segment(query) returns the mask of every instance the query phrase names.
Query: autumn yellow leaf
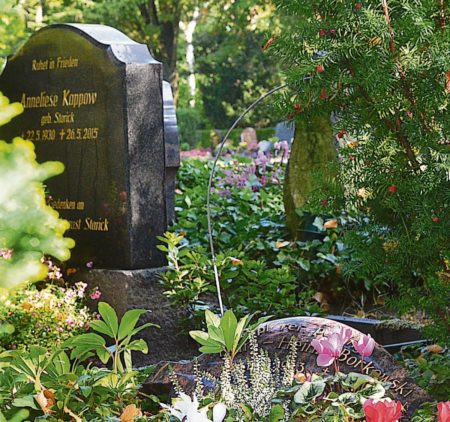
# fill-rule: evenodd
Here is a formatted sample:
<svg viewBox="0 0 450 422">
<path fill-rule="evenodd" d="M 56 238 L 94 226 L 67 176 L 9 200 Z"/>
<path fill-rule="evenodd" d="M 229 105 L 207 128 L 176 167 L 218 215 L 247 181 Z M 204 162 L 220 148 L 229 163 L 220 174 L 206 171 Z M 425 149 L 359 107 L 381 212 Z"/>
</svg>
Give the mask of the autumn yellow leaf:
<svg viewBox="0 0 450 422">
<path fill-rule="evenodd" d="M 142 416 L 142 411 L 138 408 L 137 408 L 135 404 L 131 404 L 127 406 L 126 406 L 123 411 L 120 417 L 120 421 L 123 422 L 133 422 L 136 417 Z"/>
<path fill-rule="evenodd" d="M 338 225 L 338 223 L 336 219 L 331 219 L 333 220 L 329 220 L 323 224 L 324 228 L 329 229 L 336 229 Z"/>
</svg>

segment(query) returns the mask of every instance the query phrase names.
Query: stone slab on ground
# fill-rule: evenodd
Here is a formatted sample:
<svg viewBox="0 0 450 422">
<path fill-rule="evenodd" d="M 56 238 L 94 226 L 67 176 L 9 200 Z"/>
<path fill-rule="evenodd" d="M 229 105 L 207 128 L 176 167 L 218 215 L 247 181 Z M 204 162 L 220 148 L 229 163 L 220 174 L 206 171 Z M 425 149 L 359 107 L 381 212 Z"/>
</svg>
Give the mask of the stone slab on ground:
<svg viewBox="0 0 450 422">
<path fill-rule="evenodd" d="M 151 327 L 142 331 L 137 337 L 142 338 L 147 342 L 149 350 L 147 355 L 137 352 L 133 356 L 133 364 L 138 367 L 156 363 L 165 360 L 177 360 L 191 358 L 197 354 L 198 346 L 188 335 L 187 330 L 180 329 L 180 321 L 186 316 L 185 312 L 171 305 L 164 294 L 158 278 L 165 268 L 142 270 L 108 270 L 102 269 L 84 270 L 73 276 L 72 281 L 82 281 L 87 283 L 90 288 L 100 287 L 101 295 L 100 300 L 108 303 L 114 307 L 120 318 L 127 310 L 141 308 L 150 311 L 141 317 L 140 324 L 149 322 L 159 325 L 160 329 Z M 92 308 L 96 308 L 96 302 L 91 301 Z"/>
<path fill-rule="evenodd" d="M 301 372 L 324 372 L 333 371 L 333 369 L 318 367 L 316 363 L 317 354 L 310 344 L 312 340 L 329 334 L 343 327 L 352 329 L 353 339 L 358 340 L 362 333 L 336 321 L 313 317 L 292 317 L 268 322 L 260 326 L 256 333 L 259 346 L 268 351 L 269 355 L 283 358 L 288 354 L 290 340 L 294 335 L 298 340 L 297 369 Z M 392 383 L 390 391 L 394 399 L 401 401 L 406 408 L 409 416 L 425 401 L 432 401 L 431 397 L 410 378 L 406 370 L 399 366 L 392 357 L 383 347 L 376 345 L 372 356 L 364 359 L 362 373 L 375 376 L 381 380 Z M 170 371 L 176 374 L 179 382 L 183 389 L 190 394 L 194 388 L 194 366 L 192 361 L 184 362 L 161 362 L 155 374 L 151 376 L 143 386 L 144 392 L 154 393 L 158 391 L 168 392 L 171 388 L 171 382 Z M 361 372 L 360 357 L 353 349 L 352 345 L 346 345 L 339 359 L 340 371 L 344 373 L 355 372 Z M 222 362 L 218 355 L 201 355 L 198 359 L 199 370 L 208 372 L 217 377 L 220 373 Z M 237 355 L 242 358 L 246 356 L 246 350 Z"/>
</svg>

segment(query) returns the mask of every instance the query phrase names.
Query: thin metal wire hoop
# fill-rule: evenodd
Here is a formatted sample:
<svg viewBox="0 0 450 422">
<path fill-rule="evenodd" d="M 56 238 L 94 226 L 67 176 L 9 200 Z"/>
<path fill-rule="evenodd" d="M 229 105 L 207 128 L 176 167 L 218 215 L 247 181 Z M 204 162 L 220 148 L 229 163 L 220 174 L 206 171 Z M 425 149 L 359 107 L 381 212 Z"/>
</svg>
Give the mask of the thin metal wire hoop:
<svg viewBox="0 0 450 422">
<path fill-rule="evenodd" d="M 283 84 L 265 93 L 255 101 L 239 116 L 228 130 L 219 145 L 213 164 L 210 174 L 207 191 L 207 202 L 206 206 L 207 214 L 208 234 L 212 259 L 215 281 L 221 316 L 224 314 L 224 310 L 222 301 L 220 283 L 216 261 L 212 228 L 211 211 L 211 205 L 210 201 L 211 197 L 212 184 L 215 174 L 217 163 L 221 155 L 224 146 L 231 132 L 248 112 L 266 98 L 276 92 L 287 87 L 287 84 Z"/>
</svg>

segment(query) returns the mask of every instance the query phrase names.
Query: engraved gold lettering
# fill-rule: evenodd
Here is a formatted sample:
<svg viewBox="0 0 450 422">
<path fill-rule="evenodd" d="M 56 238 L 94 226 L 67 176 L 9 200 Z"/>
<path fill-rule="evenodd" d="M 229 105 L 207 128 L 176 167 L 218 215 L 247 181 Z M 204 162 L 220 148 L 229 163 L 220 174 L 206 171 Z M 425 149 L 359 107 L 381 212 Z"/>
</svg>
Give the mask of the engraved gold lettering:
<svg viewBox="0 0 450 422">
<path fill-rule="evenodd" d="M 65 68 L 69 68 L 78 67 L 79 62 L 78 58 L 74 58 L 70 56 L 71 57 L 58 57 L 56 62 L 56 66 L 58 69 Z"/>
<path fill-rule="evenodd" d="M 46 70 L 48 69 L 49 61 L 47 60 L 37 60 L 33 59 L 32 62 L 32 71 L 39 71 Z"/>
<path fill-rule="evenodd" d="M 95 104 L 97 99 L 97 92 L 87 92 L 73 93 L 68 89 L 64 89 L 63 92 L 62 102 L 62 106 L 69 107 L 78 108 L 82 106 L 91 105 Z"/>
<path fill-rule="evenodd" d="M 89 218 L 85 218 L 85 225 L 84 230 L 99 231 L 109 231 L 108 225 L 110 221 L 106 218 L 98 220 L 94 220 L 88 217 Z"/>
<path fill-rule="evenodd" d="M 341 354 L 339 358 L 339 361 L 346 361 L 350 354 L 350 350 L 346 349 L 344 349 Z"/>
<path fill-rule="evenodd" d="M 352 356 L 348 358 L 345 362 L 347 365 L 352 366 L 357 366 L 359 362 L 359 359 L 353 356 Z"/>
<path fill-rule="evenodd" d="M 59 123 L 63 124 L 70 123 L 74 123 L 74 112 L 69 112 L 71 113 L 64 114 L 57 112 L 54 115 L 55 119 L 54 123 Z"/>
<path fill-rule="evenodd" d="M 44 125 L 48 124 L 52 123 L 52 115 L 51 117 L 50 113 L 46 113 L 48 114 L 42 116 L 41 119 L 40 125 L 42 126 L 46 126 Z"/>
<path fill-rule="evenodd" d="M 24 108 L 39 108 L 56 107 L 58 103 L 58 95 L 47 95 L 45 91 L 42 91 L 39 96 L 28 96 L 24 92 L 21 97 L 21 101 L 20 101 Z"/>
<path fill-rule="evenodd" d="M 70 224 L 70 230 L 81 230 L 81 219 L 77 219 L 79 220 L 68 220 Z"/>
</svg>

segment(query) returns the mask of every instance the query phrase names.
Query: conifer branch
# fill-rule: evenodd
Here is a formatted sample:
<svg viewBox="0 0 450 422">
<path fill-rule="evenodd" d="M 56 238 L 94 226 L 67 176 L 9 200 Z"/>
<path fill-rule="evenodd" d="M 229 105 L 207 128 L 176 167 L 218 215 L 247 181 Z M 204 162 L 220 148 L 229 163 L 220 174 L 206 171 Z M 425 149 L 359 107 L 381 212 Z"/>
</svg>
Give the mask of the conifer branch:
<svg viewBox="0 0 450 422">
<path fill-rule="evenodd" d="M 401 120 L 397 115 L 395 123 L 391 122 L 386 118 L 381 119 L 385 125 L 390 131 L 394 133 L 399 143 L 405 151 L 408 160 L 415 171 L 418 171 L 420 167 L 411 145 L 409 141 L 402 131 L 401 124 Z M 368 104 L 372 106 L 375 111 L 375 103 L 365 88 L 359 84 L 356 85 L 359 91 Z M 356 78 L 356 74 L 352 64 L 348 59 L 347 63 L 347 67 L 352 77 Z"/>
<path fill-rule="evenodd" d="M 395 49 L 394 34 L 391 23 L 387 1 L 388 0 L 382 0 L 383 9 L 387 25 L 390 38 L 389 43 L 389 48 L 392 54 L 395 53 Z"/>
</svg>

